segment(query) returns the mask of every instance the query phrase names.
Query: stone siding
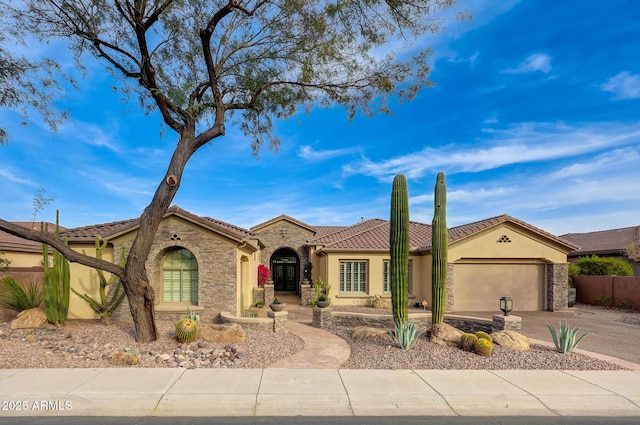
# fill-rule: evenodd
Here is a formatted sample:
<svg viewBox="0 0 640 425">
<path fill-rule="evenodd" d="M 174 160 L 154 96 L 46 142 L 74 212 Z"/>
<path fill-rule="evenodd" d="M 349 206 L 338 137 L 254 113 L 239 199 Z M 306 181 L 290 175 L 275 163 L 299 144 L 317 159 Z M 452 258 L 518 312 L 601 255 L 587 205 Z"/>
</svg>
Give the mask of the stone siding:
<svg viewBox="0 0 640 425">
<path fill-rule="evenodd" d="M 163 223 L 158 230 L 146 264 L 147 276 L 155 292 L 155 305 L 162 304 L 162 264 L 164 256 L 172 249 L 184 248 L 190 251 L 195 257 L 198 263 L 198 306 L 202 307 L 201 320 L 206 321 L 213 321 L 221 311 L 228 311 L 237 314 L 237 271 L 236 244 L 232 241 L 228 240 L 205 230 L 189 226 L 178 221 L 171 221 Z M 112 316 L 114 320 L 132 320 L 126 299 Z M 163 318 L 171 318 L 175 315 L 165 309 L 158 317 Z M 186 305 L 176 306 L 176 313 L 186 314 Z M 122 245 L 116 244 L 113 252 L 120 252 Z M 128 253 L 132 241 L 125 243 L 125 247 Z"/>
<path fill-rule="evenodd" d="M 552 263 L 547 265 L 547 285 L 546 289 L 547 295 L 547 310 L 551 311 L 567 309 L 568 307 L 568 263 Z"/>
<path fill-rule="evenodd" d="M 280 332 L 284 333 L 288 332 L 286 323 L 288 316 L 288 312 L 277 312 L 280 313 L 285 313 L 270 318 L 269 313 L 276 313 L 274 312 L 267 312 L 268 318 L 258 318 L 238 317 L 227 312 L 221 312 L 218 318 L 218 323 L 237 323 L 241 325 L 243 329 L 249 329 L 267 332 Z"/>
<path fill-rule="evenodd" d="M 259 235 L 260 240 L 264 243 L 265 247 L 261 252 L 260 262 L 269 267 L 272 255 L 279 249 L 286 248 L 292 249 L 298 255 L 299 261 L 299 270 L 298 283 L 304 279 L 303 273 L 305 264 L 310 261 L 307 247 L 306 246 L 306 241 L 313 238 L 314 233 L 307 229 L 303 228 L 288 221 L 282 220 L 255 232 Z"/>
</svg>

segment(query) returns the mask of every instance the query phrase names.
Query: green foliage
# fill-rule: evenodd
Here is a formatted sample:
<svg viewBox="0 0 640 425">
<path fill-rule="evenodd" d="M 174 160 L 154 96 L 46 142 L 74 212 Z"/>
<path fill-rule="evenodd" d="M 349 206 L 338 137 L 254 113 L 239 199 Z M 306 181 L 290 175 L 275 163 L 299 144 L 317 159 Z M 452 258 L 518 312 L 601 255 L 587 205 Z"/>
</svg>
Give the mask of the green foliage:
<svg viewBox="0 0 640 425">
<path fill-rule="evenodd" d="M 178 320 L 175 327 L 176 338 L 182 343 L 189 343 L 194 341 L 197 339 L 198 331 L 198 324 L 195 320 L 185 317 Z"/>
<path fill-rule="evenodd" d="M 417 339 L 421 336 L 423 332 L 418 330 L 414 322 L 409 322 L 404 321 L 399 323 L 395 323 L 395 331 L 386 330 L 387 331 L 395 343 L 396 347 L 406 350 L 410 349 Z"/>
<path fill-rule="evenodd" d="M 70 289 L 82 299 L 87 302 L 90 306 L 106 324 L 111 324 L 110 316 L 116 310 L 123 300 L 126 295 L 122 286 L 122 282 L 118 277 L 114 275 L 107 281 L 102 270 L 96 269 L 98 274 L 100 287 L 99 286 L 100 301 L 96 300 L 87 294 L 81 294 L 73 288 Z M 97 236 L 95 241 L 96 253 L 96 258 L 102 259 L 102 252 L 107 244 L 106 240 L 101 244 Z M 124 247 L 122 247 L 120 266 L 124 268 L 125 264 L 126 252 Z M 113 289 L 110 290 L 114 284 Z"/>
<path fill-rule="evenodd" d="M 551 325 L 547 322 L 548 327 L 552 336 L 553 341 L 558 352 L 564 354 L 568 354 L 576 348 L 586 336 L 590 335 L 589 333 L 585 333 L 576 339 L 577 335 L 581 328 L 580 327 L 570 328 L 568 323 L 559 323 L 559 332 Z"/>
<path fill-rule="evenodd" d="M 280 298 L 276 296 L 273 300 L 273 304 L 281 304 L 282 302 Z"/>
<path fill-rule="evenodd" d="M 432 323 L 443 323 L 446 298 L 446 285 L 448 261 L 448 233 L 446 219 L 446 186 L 444 173 L 440 172 L 437 176 L 434 191 L 434 216 L 432 224 Z"/>
<path fill-rule="evenodd" d="M 473 349 L 476 354 L 484 356 L 490 356 L 493 351 L 493 344 L 490 340 L 483 338 L 479 338 L 475 341 Z"/>
<path fill-rule="evenodd" d="M 5 258 L 0 257 L 0 272 L 6 271 L 9 267 L 12 261 Z"/>
<path fill-rule="evenodd" d="M 193 310 L 189 307 L 187 307 L 187 313 L 186 315 L 181 317 L 182 318 L 187 318 L 191 320 L 196 322 L 196 324 L 199 324 L 200 322 L 200 315 L 194 310 Z"/>
<path fill-rule="evenodd" d="M 475 334 L 468 333 L 464 333 L 461 335 L 460 342 L 460 348 L 465 351 L 472 351 L 474 350 L 474 346 L 478 338 Z"/>
<path fill-rule="evenodd" d="M 573 283 L 572 276 L 575 276 L 580 274 L 580 269 L 577 264 L 571 263 L 569 263 L 568 268 L 568 287 L 571 288 L 574 286 Z"/>
<path fill-rule="evenodd" d="M 493 342 L 491 335 L 483 331 L 479 331 L 475 333 L 476 337 L 480 339 L 481 338 L 486 339 L 492 342 Z"/>
<path fill-rule="evenodd" d="M 37 307 L 41 305 L 43 301 L 42 286 L 34 280 L 24 282 L 20 282 L 13 276 L 5 276 L 0 281 L 0 307 L 12 310 L 19 312 Z"/>
<path fill-rule="evenodd" d="M 261 302 L 256 302 L 255 305 L 257 308 L 263 308 L 265 304 L 264 302 L 260 301 Z"/>
<path fill-rule="evenodd" d="M 365 307 L 373 308 L 388 309 L 390 308 L 388 300 L 384 299 L 380 295 L 376 294 L 368 297 L 364 300 L 364 303 Z"/>
<path fill-rule="evenodd" d="M 409 242 L 409 209 L 407 183 L 404 175 L 398 173 L 393 180 L 391 199 L 390 224 L 390 266 L 391 300 L 394 322 L 397 329 L 405 329 L 399 325 L 406 323 L 408 312 L 407 304 L 408 302 L 408 264 Z"/>
<path fill-rule="evenodd" d="M 69 261 L 65 258 L 57 250 L 53 250 L 53 262 L 51 267 L 49 267 L 48 244 L 42 244 L 44 273 L 43 280 L 43 295 L 45 311 L 46 316 L 49 322 L 57 326 L 64 325 L 68 314 L 70 293 L 70 270 Z M 59 238 L 59 212 L 56 210 L 56 228 L 55 235 Z M 42 230 L 46 232 L 46 226 L 42 223 Z M 67 243 L 66 237 L 64 242 Z"/>
<path fill-rule="evenodd" d="M 615 304 L 615 298 L 610 296 L 600 295 L 601 296 L 596 296 L 594 300 L 595 305 L 598 305 L 604 307 L 613 307 Z"/>
<path fill-rule="evenodd" d="M 579 258 L 577 265 L 578 266 L 580 275 L 602 275 L 625 276 L 634 276 L 633 267 L 625 261 L 617 258 L 604 258 L 593 255 L 592 256 Z"/>
<path fill-rule="evenodd" d="M 317 278 L 314 284 L 315 296 L 313 300 L 311 300 L 311 305 L 314 306 L 316 301 L 330 301 L 330 293 L 331 285 L 325 283 L 321 278 Z"/>
</svg>

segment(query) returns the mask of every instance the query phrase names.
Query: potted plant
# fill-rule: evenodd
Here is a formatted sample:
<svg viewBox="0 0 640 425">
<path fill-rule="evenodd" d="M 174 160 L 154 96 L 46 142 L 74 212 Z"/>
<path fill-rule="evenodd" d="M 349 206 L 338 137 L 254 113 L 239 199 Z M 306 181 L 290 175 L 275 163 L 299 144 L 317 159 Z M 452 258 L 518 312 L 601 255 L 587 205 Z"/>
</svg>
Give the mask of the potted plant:
<svg viewBox="0 0 640 425">
<path fill-rule="evenodd" d="M 274 297 L 273 302 L 269 305 L 272 310 L 272 311 L 277 312 L 282 311 L 285 307 L 286 304 L 282 302 L 280 298 L 278 297 Z"/>
<path fill-rule="evenodd" d="M 314 302 L 315 306 L 321 308 L 325 308 L 330 304 L 330 300 L 329 293 L 331 286 L 323 282 L 321 278 L 319 278 L 315 281 L 314 285 L 316 296 Z"/>
</svg>

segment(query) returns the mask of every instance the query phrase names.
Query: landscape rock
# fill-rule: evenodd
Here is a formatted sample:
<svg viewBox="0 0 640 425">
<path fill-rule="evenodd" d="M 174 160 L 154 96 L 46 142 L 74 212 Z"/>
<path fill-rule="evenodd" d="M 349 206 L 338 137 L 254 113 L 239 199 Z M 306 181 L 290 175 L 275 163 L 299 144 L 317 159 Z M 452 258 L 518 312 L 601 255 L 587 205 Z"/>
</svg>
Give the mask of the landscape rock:
<svg viewBox="0 0 640 425">
<path fill-rule="evenodd" d="M 200 333 L 201 340 L 217 343 L 237 343 L 245 341 L 245 332 L 239 324 L 235 323 L 228 324 L 205 324 L 201 326 Z"/>
<path fill-rule="evenodd" d="M 359 326 L 354 328 L 352 332 L 352 339 L 360 341 L 372 338 L 383 335 L 387 335 L 388 333 L 386 329 L 377 328 L 365 326 Z"/>
<path fill-rule="evenodd" d="M 123 366 L 131 366 L 140 364 L 140 355 L 126 352 L 116 353 L 112 356 L 111 361 L 112 365 Z"/>
<path fill-rule="evenodd" d="M 440 345 L 447 346 L 458 346 L 460 343 L 460 338 L 463 333 L 462 331 L 452 326 L 445 323 L 436 323 L 431 326 L 428 331 L 428 334 L 430 334 L 430 342 Z"/>
<path fill-rule="evenodd" d="M 33 308 L 35 309 L 30 309 L 20 312 L 12 322 L 11 321 L 10 329 L 32 329 L 36 328 L 45 327 L 48 323 L 46 315 L 42 308 Z"/>
<path fill-rule="evenodd" d="M 516 351 L 529 351 L 531 348 L 531 346 L 529 338 L 522 334 L 514 331 L 498 331 L 491 334 L 494 343 L 504 348 L 510 349 Z"/>
</svg>

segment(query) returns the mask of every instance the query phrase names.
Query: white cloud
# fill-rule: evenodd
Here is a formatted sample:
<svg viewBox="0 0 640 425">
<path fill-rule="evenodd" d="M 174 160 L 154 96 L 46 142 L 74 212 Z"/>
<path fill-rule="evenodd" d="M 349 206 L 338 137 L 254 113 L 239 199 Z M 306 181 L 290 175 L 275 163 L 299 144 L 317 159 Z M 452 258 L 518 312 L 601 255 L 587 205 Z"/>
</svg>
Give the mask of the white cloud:
<svg viewBox="0 0 640 425">
<path fill-rule="evenodd" d="M 640 74 L 632 74 L 628 71 L 624 71 L 608 79 L 607 82 L 600 86 L 601 90 L 614 93 L 615 95 L 614 99 L 620 100 L 627 99 L 633 99 L 640 98 Z"/>
<path fill-rule="evenodd" d="M 358 151 L 357 147 L 346 148 L 342 149 L 329 150 L 319 151 L 314 150 L 311 146 L 307 145 L 302 145 L 298 151 L 298 157 L 312 162 L 316 162 L 334 158 L 347 155 L 352 154 Z"/>
<path fill-rule="evenodd" d="M 551 58 L 548 54 L 537 53 L 529 56 L 523 62 L 519 63 L 517 67 L 504 70 L 503 73 L 514 74 L 523 74 L 528 73 L 541 72 L 546 74 L 550 72 L 552 68 L 551 63 Z"/>
<path fill-rule="evenodd" d="M 16 173 L 5 170 L 0 169 L 0 177 L 15 183 L 22 185 L 34 186 L 34 187 L 38 186 L 36 183 L 28 179 L 23 178 Z M 22 174 L 24 173 L 19 173 Z"/>
<path fill-rule="evenodd" d="M 374 177 L 382 181 L 389 181 L 395 174 L 404 173 L 409 179 L 418 178 L 436 171 L 444 171 L 448 174 L 463 172 L 479 172 L 498 168 L 507 165 L 568 158 L 607 149 L 640 143 L 640 123 L 625 124 L 611 123 L 599 123 L 580 126 L 570 126 L 560 123 L 522 123 L 505 129 L 483 129 L 484 137 L 477 139 L 474 143 L 456 144 L 436 148 L 428 147 L 420 151 L 377 162 L 364 157 L 361 161 L 355 161 L 343 167 L 343 175 L 348 176 L 361 174 Z"/>
<path fill-rule="evenodd" d="M 618 170 L 622 166 L 628 164 L 640 164 L 640 153 L 638 148 L 627 148 L 625 149 L 617 149 L 597 156 L 590 161 L 579 162 L 563 168 L 550 174 L 549 178 L 554 180 L 570 178 L 599 173 Z"/>
<path fill-rule="evenodd" d="M 118 133 L 117 122 L 102 124 L 97 124 L 74 120 L 70 120 L 63 123 L 58 132 L 63 136 L 77 140 L 86 145 L 98 147 L 103 147 L 114 152 L 121 151 L 116 140 L 114 140 L 114 135 Z"/>
</svg>

